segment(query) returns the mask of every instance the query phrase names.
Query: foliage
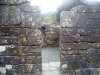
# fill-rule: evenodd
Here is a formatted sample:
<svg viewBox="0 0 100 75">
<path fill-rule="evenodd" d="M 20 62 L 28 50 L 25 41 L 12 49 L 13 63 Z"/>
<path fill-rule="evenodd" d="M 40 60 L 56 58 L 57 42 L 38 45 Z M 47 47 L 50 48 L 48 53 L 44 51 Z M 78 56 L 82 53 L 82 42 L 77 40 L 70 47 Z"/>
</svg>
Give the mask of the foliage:
<svg viewBox="0 0 100 75">
<path fill-rule="evenodd" d="M 53 25 L 58 25 L 58 22 L 56 18 L 49 16 L 45 17 L 44 16 L 43 22 L 47 23 L 51 23 Z"/>
<path fill-rule="evenodd" d="M 11 6 L 14 5 L 14 2 L 11 0 L 10 1 L 7 5 L 7 6 Z"/>
</svg>

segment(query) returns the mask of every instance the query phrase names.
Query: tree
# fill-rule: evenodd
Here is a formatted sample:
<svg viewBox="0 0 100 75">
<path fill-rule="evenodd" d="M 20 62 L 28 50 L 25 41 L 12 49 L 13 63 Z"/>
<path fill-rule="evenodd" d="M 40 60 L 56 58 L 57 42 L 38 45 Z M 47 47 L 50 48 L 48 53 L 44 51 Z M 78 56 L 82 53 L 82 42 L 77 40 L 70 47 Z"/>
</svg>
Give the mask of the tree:
<svg viewBox="0 0 100 75">
<path fill-rule="evenodd" d="M 58 23 L 57 19 L 53 17 L 49 16 L 45 17 L 44 16 L 43 22 L 47 23 L 51 23 L 53 25 L 57 25 Z"/>
</svg>

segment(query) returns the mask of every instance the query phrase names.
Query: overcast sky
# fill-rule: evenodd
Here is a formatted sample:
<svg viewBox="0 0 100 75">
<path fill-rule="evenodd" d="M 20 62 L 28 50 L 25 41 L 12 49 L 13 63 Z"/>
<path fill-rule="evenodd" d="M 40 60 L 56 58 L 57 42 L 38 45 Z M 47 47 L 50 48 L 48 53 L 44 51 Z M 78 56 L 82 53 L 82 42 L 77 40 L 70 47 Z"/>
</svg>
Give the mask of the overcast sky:
<svg viewBox="0 0 100 75">
<path fill-rule="evenodd" d="M 56 11 L 56 9 L 62 2 L 62 0 L 31 0 L 31 5 L 33 5 L 40 6 L 42 10 L 42 13 L 45 13 L 51 11 Z"/>
<path fill-rule="evenodd" d="M 61 6 L 62 0 L 31 0 L 31 5 L 35 6 L 33 5 L 38 6 L 40 6 L 43 14 L 44 13 L 51 11 L 56 11 L 56 9 L 60 4 Z M 100 1 L 100 0 L 83 0 L 86 1 Z M 69 1 L 71 0 L 67 0 Z"/>
</svg>

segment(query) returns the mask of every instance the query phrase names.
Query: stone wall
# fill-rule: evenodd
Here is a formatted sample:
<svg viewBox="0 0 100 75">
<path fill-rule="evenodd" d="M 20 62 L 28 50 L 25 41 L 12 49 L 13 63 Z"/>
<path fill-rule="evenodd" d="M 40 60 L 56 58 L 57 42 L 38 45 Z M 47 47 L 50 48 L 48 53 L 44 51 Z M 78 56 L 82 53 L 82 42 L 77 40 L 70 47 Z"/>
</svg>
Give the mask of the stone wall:
<svg viewBox="0 0 100 75">
<path fill-rule="evenodd" d="M 43 41 L 42 40 L 43 44 L 42 42 L 42 47 L 50 47 L 48 46 L 53 47 L 58 47 L 59 45 L 59 30 L 60 26 L 58 25 L 53 25 L 46 23 L 42 23 L 41 25 L 41 29 L 40 29 L 42 33 Z"/>
<path fill-rule="evenodd" d="M 41 46 L 40 46 L 42 42 L 41 37 L 41 31 L 39 29 L 41 21 L 41 13 L 39 7 L 34 6 L 30 6 L 30 4 L 28 0 L 0 0 L 0 75 L 40 75 L 42 74 L 41 55 Z"/>
<path fill-rule="evenodd" d="M 63 11 L 61 14 L 60 37 L 60 42 L 61 58 L 61 75 L 100 75 L 100 6 L 98 5 L 80 5 L 76 7 L 71 11 Z"/>
</svg>

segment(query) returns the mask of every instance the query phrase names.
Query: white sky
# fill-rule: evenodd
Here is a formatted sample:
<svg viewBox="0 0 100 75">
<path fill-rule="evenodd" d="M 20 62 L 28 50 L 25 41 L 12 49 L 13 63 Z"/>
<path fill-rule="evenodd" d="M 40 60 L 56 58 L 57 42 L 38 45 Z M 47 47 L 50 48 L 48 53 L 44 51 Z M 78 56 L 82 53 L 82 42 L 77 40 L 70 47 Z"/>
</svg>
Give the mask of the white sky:
<svg viewBox="0 0 100 75">
<path fill-rule="evenodd" d="M 51 11 L 56 11 L 56 9 L 60 4 L 61 6 L 62 0 L 31 0 L 31 5 L 36 6 L 40 6 L 43 14 L 44 13 Z M 100 1 L 100 0 L 84 0 L 87 1 Z"/>
<path fill-rule="evenodd" d="M 40 6 L 42 10 L 42 13 L 45 13 L 51 11 L 56 11 L 56 9 L 62 2 L 62 0 L 31 0 L 31 5 Z"/>
</svg>

